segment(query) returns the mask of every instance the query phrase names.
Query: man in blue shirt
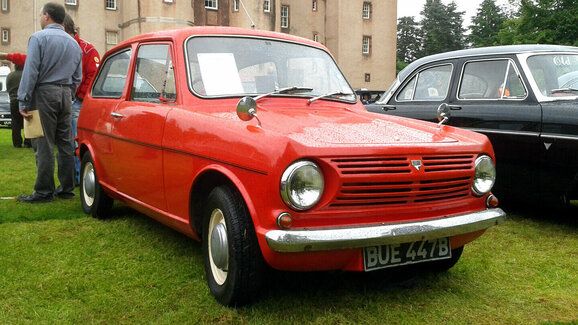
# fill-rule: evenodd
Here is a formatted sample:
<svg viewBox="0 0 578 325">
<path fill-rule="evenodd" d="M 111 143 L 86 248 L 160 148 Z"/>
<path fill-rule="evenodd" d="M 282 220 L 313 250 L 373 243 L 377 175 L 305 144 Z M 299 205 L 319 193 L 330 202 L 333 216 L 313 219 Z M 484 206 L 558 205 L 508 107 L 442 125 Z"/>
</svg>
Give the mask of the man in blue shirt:
<svg viewBox="0 0 578 325">
<path fill-rule="evenodd" d="M 43 30 L 35 33 L 29 38 L 27 57 L 18 91 L 19 110 L 22 116 L 27 119 L 31 118 L 31 110 L 38 109 L 44 136 L 32 140 L 32 145 L 36 154 L 37 175 L 33 193 L 29 195 L 22 195 L 18 197 L 18 201 L 30 203 L 47 202 L 52 201 L 55 195 L 61 198 L 72 198 L 74 186 L 74 156 L 71 132 L 71 105 L 74 93 L 81 80 L 81 50 L 76 41 L 64 31 L 62 24 L 65 16 L 65 10 L 62 5 L 54 3 L 46 3 L 41 12 L 40 23 Z M 58 150 L 58 177 L 61 186 L 55 190 L 54 173 L 54 148 L 55 144 Z"/>
</svg>

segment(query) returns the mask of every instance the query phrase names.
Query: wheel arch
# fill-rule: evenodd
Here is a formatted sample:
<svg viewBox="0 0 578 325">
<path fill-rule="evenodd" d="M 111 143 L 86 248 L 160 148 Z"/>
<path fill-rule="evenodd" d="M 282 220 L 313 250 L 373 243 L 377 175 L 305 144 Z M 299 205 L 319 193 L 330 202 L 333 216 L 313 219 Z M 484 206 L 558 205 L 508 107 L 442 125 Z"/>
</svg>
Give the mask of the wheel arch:
<svg viewBox="0 0 578 325">
<path fill-rule="evenodd" d="M 202 207 L 212 189 L 218 186 L 225 185 L 229 186 L 232 190 L 237 191 L 243 200 L 255 227 L 255 220 L 256 210 L 243 183 L 232 171 L 217 165 L 212 165 L 205 168 L 199 172 L 192 185 L 189 195 L 189 223 L 193 230 L 202 238 Z"/>
</svg>

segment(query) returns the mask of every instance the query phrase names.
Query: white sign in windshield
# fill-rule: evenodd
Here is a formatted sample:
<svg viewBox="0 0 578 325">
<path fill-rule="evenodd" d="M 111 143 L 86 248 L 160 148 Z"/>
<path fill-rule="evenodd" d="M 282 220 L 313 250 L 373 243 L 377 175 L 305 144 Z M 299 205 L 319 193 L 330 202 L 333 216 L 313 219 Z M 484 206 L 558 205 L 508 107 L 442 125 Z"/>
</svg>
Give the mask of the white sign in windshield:
<svg viewBox="0 0 578 325">
<path fill-rule="evenodd" d="M 201 73 L 202 80 L 204 85 L 205 91 L 207 95 L 238 94 L 245 93 L 242 85 L 234 55 L 231 53 L 198 53 L 197 55 Z"/>
</svg>

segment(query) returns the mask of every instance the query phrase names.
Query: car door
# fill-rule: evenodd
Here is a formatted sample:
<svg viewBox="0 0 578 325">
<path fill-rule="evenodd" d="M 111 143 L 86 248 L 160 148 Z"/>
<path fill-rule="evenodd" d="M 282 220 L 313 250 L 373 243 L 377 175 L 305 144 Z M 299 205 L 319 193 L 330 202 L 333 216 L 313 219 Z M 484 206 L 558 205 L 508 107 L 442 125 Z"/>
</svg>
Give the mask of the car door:
<svg viewBox="0 0 578 325">
<path fill-rule="evenodd" d="M 522 193 L 537 187 L 536 179 L 539 167 L 539 159 L 542 147 L 539 138 L 541 127 L 541 107 L 533 95 L 529 91 L 527 79 L 521 74 L 521 70 L 515 58 L 508 56 L 464 59 L 460 64 L 461 68 L 460 76 L 457 82 L 457 91 L 453 92 L 449 102 L 454 109 L 451 113 L 449 124 L 479 132 L 487 135 L 493 145 L 496 157 L 497 177 L 496 186 L 498 194 L 511 190 Z"/>
<path fill-rule="evenodd" d="M 447 102 L 451 85 L 454 78 L 453 73 L 455 64 L 451 59 L 430 64 L 421 68 L 408 77 L 401 85 L 388 102 L 385 109 L 388 114 L 414 118 L 433 122 L 437 122 L 437 108 L 442 102 Z"/>
<path fill-rule="evenodd" d="M 118 187 L 117 180 L 118 166 L 113 147 L 114 126 L 115 120 L 111 115 L 120 103 L 124 101 L 126 82 L 132 55 L 132 48 L 127 48 L 118 51 L 114 54 L 109 55 L 105 60 L 94 83 L 91 93 L 92 100 L 84 102 L 79 119 L 78 128 L 91 130 L 92 143 L 93 157 L 99 169 L 98 173 L 100 181 L 114 188 Z"/>
<path fill-rule="evenodd" d="M 166 95 L 167 81 L 173 73 L 172 64 L 171 45 L 167 43 L 146 43 L 140 45 L 137 50 L 132 76 L 130 93 L 126 101 L 121 102 L 112 114 L 115 119 L 114 128 L 114 150 L 117 161 L 118 169 L 116 174 L 119 191 L 137 201 L 161 210 L 166 210 L 163 176 L 163 155 L 162 142 L 166 116 L 172 108 L 173 98 Z"/>
</svg>

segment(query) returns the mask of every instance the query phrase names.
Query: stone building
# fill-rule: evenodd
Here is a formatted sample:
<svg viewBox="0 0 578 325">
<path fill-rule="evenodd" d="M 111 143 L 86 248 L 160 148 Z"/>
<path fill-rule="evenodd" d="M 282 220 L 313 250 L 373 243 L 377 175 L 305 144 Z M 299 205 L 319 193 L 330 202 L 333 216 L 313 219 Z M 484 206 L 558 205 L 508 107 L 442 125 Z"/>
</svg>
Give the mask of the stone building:
<svg viewBox="0 0 578 325">
<path fill-rule="evenodd" d="M 287 33 L 318 41 L 326 46 L 331 51 L 342 70 L 354 88 L 383 89 L 395 78 L 396 24 L 396 12 L 397 0 L 52 0 L 56 2 L 62 2 L 79 27 L 81 37 L 94 44 L 101 55 L 120 41 L 141 33 L 192 26 L 213 25 L 231 26 L 269 30 Z M 49 0 L 0 0 L 0 52 L 25 51 L 29 34 L 40 29 L 39 20 L 41 7 Z"/>
</svg>

